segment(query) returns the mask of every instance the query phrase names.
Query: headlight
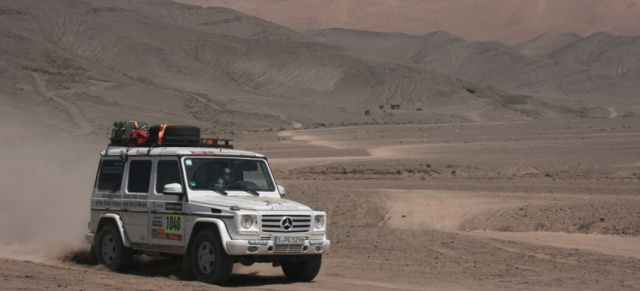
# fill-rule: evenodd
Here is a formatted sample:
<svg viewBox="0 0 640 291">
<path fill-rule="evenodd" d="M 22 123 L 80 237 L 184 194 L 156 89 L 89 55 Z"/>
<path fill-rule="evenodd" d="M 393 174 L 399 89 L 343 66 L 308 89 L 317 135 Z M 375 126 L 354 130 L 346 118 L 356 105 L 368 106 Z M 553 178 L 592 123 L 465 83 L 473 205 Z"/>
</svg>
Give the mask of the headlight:
<svg viewBox="0 0 640 291">
<path fill-rule="evenodd" d="M 253 221 L 252 217 L 248 215 L 243 215 L 241 219 L 241 225 L 244 229 L 248 229 L 252 226 L 253 222 Z"/>
<path fill-rule="evenodd" d="M 318 229 L 323 227 L 325 222 L 324 217 L 325 216 L 315 216 L 314 219 L 314 227 Z"/>
</svg>

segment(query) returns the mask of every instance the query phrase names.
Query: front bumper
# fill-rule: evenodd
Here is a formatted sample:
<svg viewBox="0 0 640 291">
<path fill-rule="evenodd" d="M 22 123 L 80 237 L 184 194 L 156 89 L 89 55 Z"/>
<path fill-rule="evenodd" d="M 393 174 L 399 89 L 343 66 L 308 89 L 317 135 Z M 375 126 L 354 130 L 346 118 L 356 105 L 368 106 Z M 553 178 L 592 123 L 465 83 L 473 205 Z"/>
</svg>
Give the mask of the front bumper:
<svg viewBox="0 0 640 291">
<path fill-rule="evenodd" d="M 230 240 L 225 242 L 226 249 L 229 255 L 314 255 L 328 253 L 330 249 L 330 240 L 324 239 L 318 240 L 306 240 L 304 244 L 292 245 L 275 245 L 274 240 Z"/>
</svg>

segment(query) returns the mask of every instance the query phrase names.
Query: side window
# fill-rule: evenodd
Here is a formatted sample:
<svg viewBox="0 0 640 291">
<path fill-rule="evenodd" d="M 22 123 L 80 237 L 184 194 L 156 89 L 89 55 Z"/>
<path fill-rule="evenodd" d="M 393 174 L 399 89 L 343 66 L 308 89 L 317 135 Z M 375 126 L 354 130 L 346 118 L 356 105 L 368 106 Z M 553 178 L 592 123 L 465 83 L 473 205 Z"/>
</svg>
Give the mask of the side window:
<svg viewBox="0 0 640 291">
<path fill-rule="evenodd" d="M 162 193 L 163 187 L 168 184 L 175 183 L 181 183 L 181 177 L 180 173 L 179 164 L 177 160 L 159 160 L 158 163 L 156 182 L 156 193 Z"/>
<path fill-rule="evenodd" d="M 149 188 L 151 173 L 152 164 L 151 160 L 131 160 L 130 162 L 128 180 L 127 191 L 131 193 L 148 193 Z"/>
<path fill-rule="evenodd" d="M 119 160 L 102 160 L 100 167 L 100 171 L 98 179 L 97 186 L 98 191 L 118 192 L 120 190 L 124 169 L 125 163 Z"/>
</svg>

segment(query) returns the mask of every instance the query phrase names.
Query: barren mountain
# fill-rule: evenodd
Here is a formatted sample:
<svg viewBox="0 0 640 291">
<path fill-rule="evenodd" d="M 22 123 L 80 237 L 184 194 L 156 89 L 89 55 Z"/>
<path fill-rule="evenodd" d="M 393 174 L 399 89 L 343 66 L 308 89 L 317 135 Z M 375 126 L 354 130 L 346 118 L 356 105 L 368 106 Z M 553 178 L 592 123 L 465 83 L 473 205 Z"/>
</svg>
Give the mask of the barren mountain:
<svg viewBox="0 0 640 291">
<path fill-rule="evenodd" d="M 377 111 L 370 116 L 362 115 L 363 110 L 398 104 L 415 112 L 410 114 L 399 113 L 397 120 L 416 121 L 415 110 L 434 108 L 455 108 L 462 104 L 476 104 L 479 109 L 494 110 L 493 100 L 503 98 L 504 92 L 489 91 L 482 101 L 465 89 L 471 85 L 429 69 L 381 61 L 373 61 L 349 54 L 342 47 L 309 41 L 297 32 L 226 8 L 203 8 L 166 1 L 122 1 L 72 0 L 48 2 L 31 1 L 5 1 L 0 4 L 2 32 L 2 99 L 7 101 L 1 110 L 8 112 L 3 123 L 15 124 L 17 120 L 28 120 L 19 124 L 52 125 L 56 130 L 106 133 L 111 120 L 135 117 L 153 122 L 157 120 L 213 125 L 208 128 L 263 128 L 287 126 L 296 121 L 307 124 L 339 122 L 386 122 L 390 115 Z M 497 119 L 513 110 L 500 107 Z"/>
<path fill-rule="evenodd" d="M 615 36 L 604 33 L 597 33 L 584 38 L 571 34 L 541 36 L 514 48 L 495 42 L 470 42 L 444 32 L 435 32 L 421 36 L 340 29 L 326 29 L 305 31 L 314 40 L 347 47 L 351 53 L 365 55 L 371 58 L 406 64 L 432 70 L 470 82 L 501 88 L 516 93 L 537 96 L 549 102 L 572 99 L 586 105 L 598 106 L 611 105 L 637 105 L 637 85 L 640 81 L 637 76 L 639 46 L 637 37 Z"/>
<path fill-rule="evenodd" d="M 437 31 L 446 31 L 472 41 L 498 41 L 512 45 L 523 42 L 543 34 L 569 32 L 587 36 L 600 30 L 619 35 L 637 35 L 640 30 L 640 1 L 636 0 L 484 0 L 459 0 L 455 1 L 439 0 L 418 1 L 414 0 L 309 0 L 305 1 L 289 0 L 177 0 L 180 2 L 208 6 L 220 6 L 232 8 L 295 29 L 345 28 L 349 29 L 388 32 L 398 32 L 416 35 L 421 35 Z"/>
<path fill-rule="evenodd" d="M 638 83 L 640 76 L 640 37 L 616 36 L 601 32 L 575 41 L 555 51 L 548 54 L 544 57 L 552 60 L 582 65 L 604 73 L 613 77 L 619 80 L 626 80 Z"/>
<path fill-rule="evenodd" d="M 582 38 L 581 36 L 573 33 L 547 33 L 549 34 L 544 34 L 522 43 L 514 46 L 514 48 L 523 54 L 536 58 L 541 58 L 548 54 L 553 52 Z"/>
</svg>

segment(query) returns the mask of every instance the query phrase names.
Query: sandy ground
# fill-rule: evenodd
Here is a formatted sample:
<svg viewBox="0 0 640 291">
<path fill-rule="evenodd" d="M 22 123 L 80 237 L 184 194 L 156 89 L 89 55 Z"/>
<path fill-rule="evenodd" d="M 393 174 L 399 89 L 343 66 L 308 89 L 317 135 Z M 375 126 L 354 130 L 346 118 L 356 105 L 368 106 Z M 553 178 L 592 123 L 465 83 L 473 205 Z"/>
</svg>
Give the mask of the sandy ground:
<svg viewBox="0 0 640 291">
<path fill-rule="evenodd" d="M 113 273 L 86 263 L 86 245 L 81 241 L 88 200 L 78 189 L 69 189 L 68 196 L 44 204 L 29 200 L 21 203 L 42 210 L 43 219 L 60 213 L 44 210 L 74 201 L 70 216 L 50 223 L 52 230 L 39 226 L 43 220 L 24 222 L 21 229 L 38 229 L 35 233 L 23 232 L 22 237 L 4 236 L 0 262 L 0 289 L 17 290 L 67 289 L 72 290 L 168 290 L 181 289 L 204 290 L 231 287 L 280 290 L 389 290 L 637 290 L 640 286 L 640 229 L 638 209 L 640 205 L 640 130 L 637 117 L 581 120 L 559 122 L 497 123 L 369 126 L 249 133 L 236 137 L 238 146 L 267 154 L 279 184 L 286 186 L 288 197 L 311 205 L 321 205 L 328 213 L 332 252 L 325 256 L 321 273 L 313 283 L 293 283 L 286 280 L 279 269 L 263 264 L 246 267 L 237 266 L 228 287 L 217 287 L 198 282 L 190 271 L 181 269 L 178 259 L 138 258 L 135 266 L 126 274 Z M 91 180 L 96 155 L 89 150 L 100 147 L 98 142 L 76 152 L 87 171 L 84 178 Z M 3 213 L 10 213 L 15 218 L 27 218 L 23 210 L 10 211 L 4 202 Z M 41 233 L 53 239 L 30 245 Z M 17 150 L 18 154 L 35 152 L 28 148 Z M 53 174 L 51 179 L 78 173 Z M 5 227 L 1 231 L 11 234 L 17 230 Z M 67 160 L 68 156 L 61 154 L 53 160 Z M 65 229 L 61 223 L 77 221 Z M 57 152 L 65 153 L 64 145 Z M 3 214 L 3 221 L 12 218 Z"/>
</svg>

